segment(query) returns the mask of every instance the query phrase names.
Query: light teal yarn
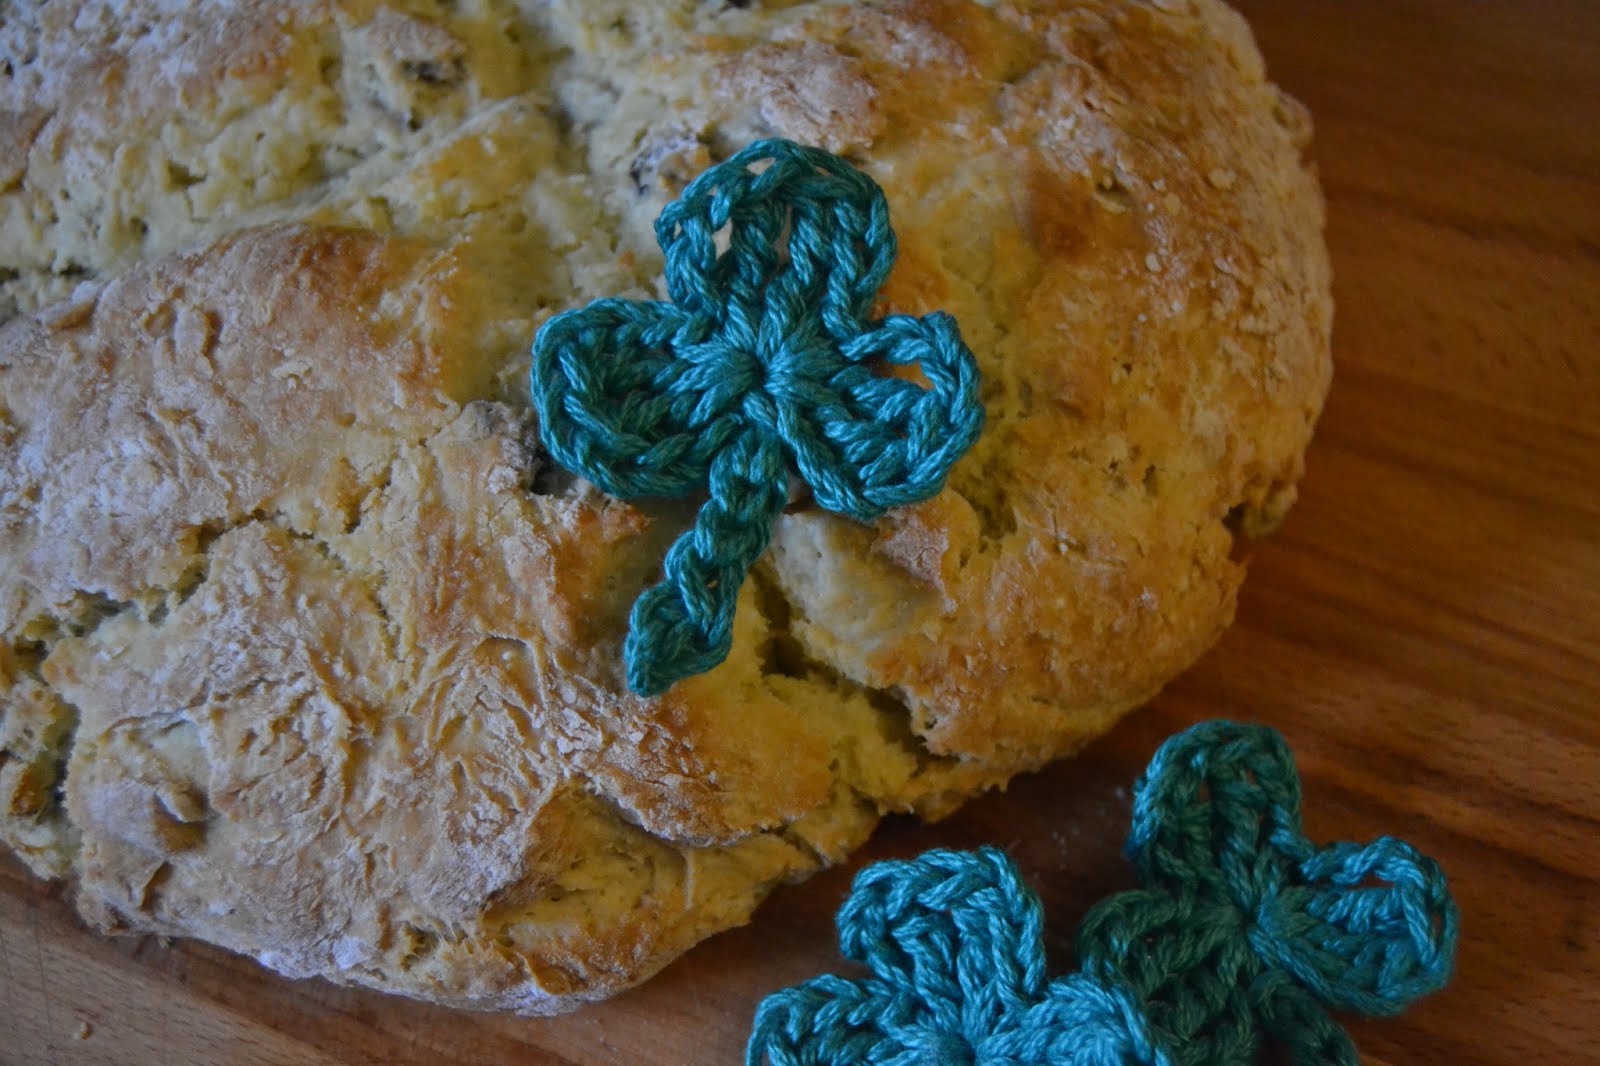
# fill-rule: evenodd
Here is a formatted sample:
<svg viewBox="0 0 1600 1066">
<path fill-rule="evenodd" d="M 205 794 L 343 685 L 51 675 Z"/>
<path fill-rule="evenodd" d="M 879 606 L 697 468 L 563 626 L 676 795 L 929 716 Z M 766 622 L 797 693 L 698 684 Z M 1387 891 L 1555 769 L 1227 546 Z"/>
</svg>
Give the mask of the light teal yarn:
<svg viewBox="0 0 1600 1066">
<path fill-rule="evenodd" d="M 1357 1066 L 1357 1052 L 1328 1010 L 1387 1016 L 1444 985 L 1451 974 L 1459 915 L 1438 865 L 1401 841 L 1385 837 L 1365 846 L 1338 843 L 1318 850 L 1301 832 L 1299 781 L 1282 737 L 1268 728 L 1217 721 L 1195 727 L 1165 742 L 1137 786 L 1127 852 L 1144 887 L 1108 898 L 1092 909 L 1078 932 L 1079 973 L 1046 981 L 1041 906 L 1004 853 L 933 851 L 913 861 L 880 863 L 861 872 L 838 918 L 842 953 L 872 970 L 858 982 L 827 975 L 767 998 L 758 1010 L 746 1057 L 750 1066 L 844 1066 L 1226 1066 L 1251 1064 L 1266 1040 L 1280 1043 L 1296 1066 Z"/>
<path fill-rule="evenodd" d="M 868 317 L 871 303 L 894 262 L 896 246 L 884 193 L 870 178 L 826 152 L 780 140 L 759 141 L 699 176 L 656 220 L 670 303 L 602 299 L 546 322 L 534 343 L 531 387 L 546 448 L 560 464 L 619 497 L 680 496 L 710 488 L 693 528 L 673 544 L 664 561 L 665 579 L 636 600 L 625 647 L 630 688 L 644 696 L 662 693 L 678 680 L 720 664 L 730 648 L 736 597 L 749 568 L 767 547 L 772 523 L 786 504 L 791 468 L 808 484 L 820 506 L 864 521 L 939 492 L 952 463 L 975 442 L 983 423 L 976 364 L 950 315 Z M 919 365 L 929 387 L 874 373 L 879 364 Z M 719 255 L 714 236 L 726 227 L 729 247 Z"/>
</svg>

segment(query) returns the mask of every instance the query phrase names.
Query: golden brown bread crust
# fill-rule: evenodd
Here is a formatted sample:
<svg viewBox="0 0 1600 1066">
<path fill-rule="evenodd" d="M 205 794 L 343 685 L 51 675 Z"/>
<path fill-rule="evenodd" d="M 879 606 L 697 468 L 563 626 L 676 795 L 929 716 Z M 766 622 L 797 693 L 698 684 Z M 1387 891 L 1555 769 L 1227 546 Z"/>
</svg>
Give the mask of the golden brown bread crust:
<svg viewBox="0 0 1600 1066">
<path fill-rule="evenodd" d="M 28 144 L 24 166 L 0 182 L 10 301 L 25 312 L 0 329 L 0 835 L 43 875 L 75 874 L 81 911 L 98 925 L 204 937 L 277 967 L 464 1005 L 546 1014 L 640 981 L 704 935 L 742 921 L 772 885 L 843 857 L 891 809 L 934 815 L 1080 746 L 1194 660 L 1230 620 L 1243 568 L 1229 558 L 1235 534 L 1264 532 L 1288 506 L 1328 380 L 1329 282 L 1304 114 L 1266 82 L 1243 21 L 1216 2 L 821 3 L 748 10 L 684 3 L 485 3 L 438 9 L 309 3 L 147 19 L 105 15 L 99 66 L 50 57 L 63 28 L 12 24 L 3 45 L 22 57 L 0 103 L 0 143 Z M 765 134 L 821 143 L 869 170 L 887 190 L 902 251 L 881 308 L 955 313 L 982 366 L 989 428 L 938 497 L 866 528 L 801 504 L 783 519 L 743 597 L 728 663 L 651 701 L 627 693 L 618 661 L 628 608 L 691 513 L 684 504 L 623 504 L 543 463 L 520 382 L 537 322 L 600 295 L 652 295 L 661 268 L 648 223 L 695 171 Z M 141 71 L 141 93 L 111 92 L 112 70 Z"/>
</svg>

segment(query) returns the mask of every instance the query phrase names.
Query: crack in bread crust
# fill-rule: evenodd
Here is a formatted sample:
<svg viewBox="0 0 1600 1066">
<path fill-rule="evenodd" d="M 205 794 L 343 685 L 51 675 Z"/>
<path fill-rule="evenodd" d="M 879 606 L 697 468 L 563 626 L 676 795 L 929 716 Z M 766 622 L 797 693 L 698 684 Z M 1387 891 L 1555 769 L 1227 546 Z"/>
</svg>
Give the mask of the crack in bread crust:
<svg viewBox="0 0 1600 1066">
<path fill-rule="evenodd" d="M 551 1013 L 627 988 L 712 932 L 743 922 L 772 886 L 844 858 L 889 810 L 934 817 L 1088 742 L 1199 656 L 1229 622 L 1242 573 L 1233 539 L 1266 532 L 1288 507 L 1328 381 L 1329 281 L 1304 111 L 1268 83 L 1243 20 L 1214 0 L 704 4 L 683 0 L 219 3 L 174 13 L 155 0 L 32 7 L 0 28 L 0 632 L 0 837 L 42 877 L 72 876 L 81 913 L 100 927 L 204 937 L 294 976 L 314 975 L 468 1007 Z M 628 694 L 619 667 L 628 610 L 693 512 L 693 502 L 616 502 L 544 461 L 522 386 L 531 336 L 549 316 L 599 296 L 662 296 L 652 219 L 694 174 L 757 136 L 818 141 L 869 171 L 887 190 L 902 251 L 878 310 L 954 313 L 983 370 L 988 429 L 939 496 L 863 527 L 796 500 L 743 592 L 728 662 L 652 701 Z"/>
</svg>

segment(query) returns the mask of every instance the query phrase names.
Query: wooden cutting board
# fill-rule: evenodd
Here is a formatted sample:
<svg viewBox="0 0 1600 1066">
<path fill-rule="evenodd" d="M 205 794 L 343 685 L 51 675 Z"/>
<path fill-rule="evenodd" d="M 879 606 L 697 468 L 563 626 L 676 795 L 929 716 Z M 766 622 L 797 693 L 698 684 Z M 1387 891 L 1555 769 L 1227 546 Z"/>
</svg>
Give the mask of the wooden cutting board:
<svg viewBox="0 0 1600 1066">
<path fill-rule="evenodd" d="M 1075 923 L 1092 900 L 1131 881 L 1120 855 L 1131 781 L 1165 735 L 1219 714 L 1269 721 L 1289 736 L 1305 777 L 1309 832 L 1319 840 L 1401 834 L 1443 861 L 1465 915 L 1456 983 L 1399 1020 L 1351 1025 L 1369 1062 L 1499 1064 L 1600 1062 L 1600 5 L 1590 0 L 1257 0 L 1244 4 L 1276 80 L 1313 108 L 1336 275 L 1336 384 L 1311 453 L 1301 501 L 1280 533 L 1256 547 L 1236 626 L 1198 666 L 1097 746 L 931 828 L 892 820 L 852 864 L 775 894 L 750 927 L 715 938 L 638 991 L 565 1019 L 531 1020 L 457 1013 L 315 982 L 291 983 L 206 945 L 99 939 L 81 928 L 61 890 L 35 883 L 12 858 L 0 859 L 0 1061 L 7 1063 L 721 1063 L 737 1061 L 761 995 L 837 967 L 831 916 L 862 863 L 939 846 L 1005 845 L 1046 901 L 1054 961 L 1064 967 Z"/>
</svg>

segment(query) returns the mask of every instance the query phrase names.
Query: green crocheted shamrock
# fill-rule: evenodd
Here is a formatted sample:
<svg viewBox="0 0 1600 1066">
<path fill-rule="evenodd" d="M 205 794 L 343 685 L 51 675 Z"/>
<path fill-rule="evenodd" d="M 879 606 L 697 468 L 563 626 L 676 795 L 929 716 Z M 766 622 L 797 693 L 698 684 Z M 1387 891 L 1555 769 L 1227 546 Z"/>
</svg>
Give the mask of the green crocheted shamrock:
<svg viewBox="0 0 1600 1066">
<path fill-rule="evenodd" d="M 682 496 L 706 487 L 710 498 L 665 558 L 665 581 L 643 593 L 634 606 L 625 648 L 630 688 L 649 696 L 721 662 L 729 651 L 737 593 L 787 501 L 791 468 L 808 484 L 820 506 L 865 521 L 938 492 L 952 463 L 977 439 L 983 420 L 975 362 L 950 315 L 868 317 L 871 303 L 894 262 L 896 245 L 883 192 L 870 178 L 828 153 L 779 140 L 759 141 L 699 176 L 656 220 L 670 303 L 603 299 L 551 319 L 536 335 L 531 383 L 546 448 L 559 463 L 619 497 Z M 874 372 L 878 364 L 919 365 L 929 387 Z"/>
<path fill-rule="evenodd" d="M 838 918 L 842 952 L 870 968 L 872 976 L 855 982 L 828 975 L 769 997 L 760 1007 L 746 1056 L 751 1066 L 865 1063 L 899 1066 L 1204 1066 L 1251 1063 L 1268 1037 L 1284 1045 L 1296 1066 L 1357 1065 L 1355 1049 L 1328 1009 L 1388 1016 L 1447 983 L 1453 960 L 1459 915 L 1438 865 L 1397 839 L 1316 848 L 1301 832 L 1299 784 L 1287 745 L 1271 729 L 1219 721 L 1198 725 L 1164 744 L 1138 785 L 1127 851 L 1144 887 L 1105 899 L 1088 914 L 1078 937 L 1079 973 L 1046 980 L 1040 903 L 1001 851 L 934 851 L 910 862 L 886 862 L 863 870 Z"/>
</svg>

